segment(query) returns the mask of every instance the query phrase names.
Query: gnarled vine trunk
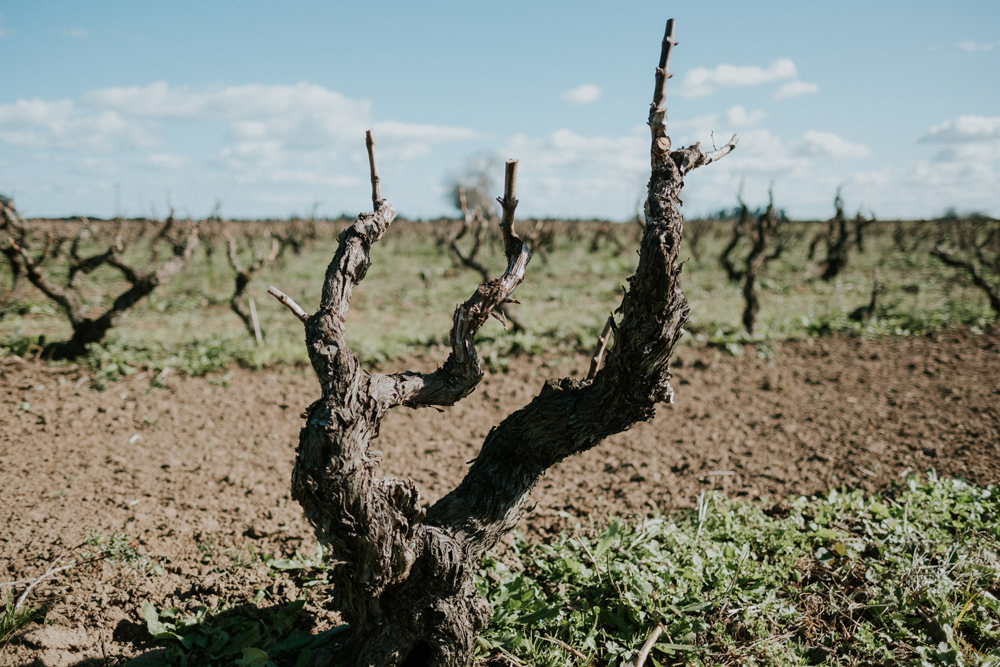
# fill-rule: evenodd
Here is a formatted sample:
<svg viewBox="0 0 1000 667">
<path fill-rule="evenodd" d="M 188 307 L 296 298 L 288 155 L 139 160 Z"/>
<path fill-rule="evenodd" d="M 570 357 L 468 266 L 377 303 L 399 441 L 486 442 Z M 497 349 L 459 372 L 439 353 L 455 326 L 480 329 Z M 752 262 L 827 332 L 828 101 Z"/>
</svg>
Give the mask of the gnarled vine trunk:
<svg viewBox="0 0 1000 667">
<path fill-rule="evenodd" d="M 678 254 L 683 228 L 679 197 L 685 174 L 732 151 L 736 136 L 722 150 L 709 154 L 698 145 L 671 151 L 663 102 L 673 38 L 673 20 L 667 24 L 649 119 L 652 135 L 650 178 L 638 267 L 622 302 L 606 364 L 592 379 L 549 382 L 529 404 L 508 417 L 490 432 L 463 482 L 425 512 L 413 481 L 378 477 L 379 453 L 369 448 L 382 419 L 392 407 L 450 406 L 470 394 L 484 375 L 473 342 L 476 331 L 505 303 L 522 280 L 531 253 L 514 231 L 516 161 L 507 162 L 501 229 L 508 264 L 503 276 L 480 285 L 470 299 L 456 309 L 450 338 L 452 351 L 444 365 L 433 373 L 368 374 L 345 343 L 345 322 L 353 287 L 363 279 L 370 264 L 370 248 L 386 233 L 396 213 L 381 195 L 373 144 L 369 135 L 374 211 L 363 215 L 339 237 L 339 247 L 326 272 L 320 309 L 310 316 L 274 287 L 271 292 L 304 320 L 308 350 L 323 396 L 307 409 L 292 479 L 292 491 L 330 553 L 335 604 L 352 629 L 343 660 L 351 665 L 470 665 L 475 638 L 488 622 L 492 609 L 476 592 L 472 576 L 483 554 L 516 524 L 529 492 L 548 467 L 652 416 L 656 402 L 672 400 L 669 359 L 690 311 L 679 284 L 681 269 Z"/>
</svg>

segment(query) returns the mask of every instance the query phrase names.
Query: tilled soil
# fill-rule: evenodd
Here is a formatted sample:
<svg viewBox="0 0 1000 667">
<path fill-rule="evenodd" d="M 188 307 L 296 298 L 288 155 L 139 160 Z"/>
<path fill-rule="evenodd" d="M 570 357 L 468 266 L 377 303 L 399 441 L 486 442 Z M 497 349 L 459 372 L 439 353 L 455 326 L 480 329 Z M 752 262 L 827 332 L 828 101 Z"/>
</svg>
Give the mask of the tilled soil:
<svg viewBox="0 0 1000 667">
<path fill-rule="evenodd" d="M 30 625 L 0 655 L 0 665 L 114 665 L 151 647 L 139 610 L 144 601 L 186 609 L 246 601 L 265 588 L 270 602 L 294 599 L 299 592 L 288 577 L 273 577 L 249 552 L 289 555 L 296 549 L 312 554 L 313 535 L 287 490 L 302 410 L 319 395 L 311 369 L 234 370 L 211 378 L 136 375 L 101 392 L 92 389 L 81 368 L 48 366 L 8 357 L 0 360 L 0 526 L 0 582 L 37 577 L 63 552 L 82 543 L 91 531 L 126 534 L 164 569 L 157 576 L 104 562 L 59 573 L 33 589 L 29 603 L 44 608 L 48 623 Z M 531 540 L 540 540 L 574 524 L 692 507 L 701 491 L 712 488 L 760 503 L 773 503 L 792 495 L 813 495 L 841 486 L 871 490 L 887 487 L 909 471 L 961 477 L 984 486 L 1000 482 L 1000 335 L 950 331 L 939 336 L 876 342 L 834 337 L 784 344 L 773 358 L 763 360 L 751 346 L 741 359 L 711 348 L 680 348 L 675 365 L 676 404 L 660 408 L 655 418 L 551 469 L 532 494 L 536 507 L 518 527 Z M 545 379 L 586 372 L 588 358 L 571 359 L 513 358 L 506 373 L 490 374 L 471 397 L 445 412 L 400 409 L 386 418 L 378 442 L 385 474 L 413 477 L 431 503 L 457 484 L 490 428 L 537 393 Z M 318 629 L 336 620 L 322 609 L 322 596 L 314 596 L 307 611 Z M 407 363 L 415 370 L 431 370 L 447 353 L 441 348 Z"/>
</svg>

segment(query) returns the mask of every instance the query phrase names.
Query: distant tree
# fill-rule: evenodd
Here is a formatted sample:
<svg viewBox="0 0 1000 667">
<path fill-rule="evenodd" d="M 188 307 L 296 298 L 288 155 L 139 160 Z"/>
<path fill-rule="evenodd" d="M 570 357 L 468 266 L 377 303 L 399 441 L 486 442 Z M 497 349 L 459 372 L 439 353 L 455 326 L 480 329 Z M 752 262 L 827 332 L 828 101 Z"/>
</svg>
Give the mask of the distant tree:
<svg viewBox="0 0 1000 667">
<path fill-rule="evenodd" d="M 747 333 L 753 333 L 756 326 L 759 309 L 759 300 L 756 290 L 756 284 L 760 272 L 767 263 L 778 258 L 784 249 L 784 243 L 775 243 L 781 236 L 781 228 L 787 226 L 787 218 L 774 208 L 773 199 L 773 192 L 769 192 L 769 202 L 767 208 L 759 214 L 749 227 L 749 236 L 751 243 L 750 251 L 746 257 L 744 268 L 742 272 L 743 285 L 742 289 L 745 305 L 742 321 Z M 767 252 L 770 247 L 771 253 Z"/>
<path fill-rule="evenodd" d="M 157 250 L 144 268 L 136 269 L 123 256 L 125 248 L 120 232 L 105 251 L 89 256 L 81 256 L 82 243 L 88 230 L 85 226 L 74 239 L 70 249 L 69 267 L 65 281 L 61 285 L 44 268 L 47 262 L 52 261 L 53 234 L 48 234 L 41 249 L 33 241 L 26 226 L 11 202 L 0 206 L 3 229 L 8 233 L 7 246 L 17 252 L 19 262 L 28 280 L 46 296 L 60 307 L 71 325 L 73 333 L 69 340 L 48 345 L 43 353 L 50 358 L 75 358 L 85 354 L 89 344 L 100 342 L 111 328 L 119 325 L 131 308 L 143 298 L 168 281 L 187 263 L 198 242 L 198 225 L 193 223 L 178 233 L 170 234 L 173 225 L 171 217 L 153 241 L 153 245 L 162 240 L 170 243 L 172 255 L 160 264 Z M 109 266 L 119 271 L 131 286 L 119 294 L 108 308 L 95 317 L 90 317 L 90 308 L 85 305 L 79 282 L 82 276 L 89 274 L 103 266 Z"/>
<path fill-rule="evenodd" d="M 245 292 L 254 274 L 275 260 L 279 253 L 280 243 L 278 239 L 268 235 L 264 239 L 270 241 L 270 253 L 259 253 L 254 247 L 254 239 L 246 238 L 246 244 L 249 250 L 251 262 L 245 266 L 239 260 L 239 251 L 235 237 L 228 232 L 224 232 L 229 247 L 227 255 L 231 267 L 236 272 L 234 292 L 230 300 L 230 307 L 243 323 L 251 336 L 262 335 L 258 323 L 254 322 L 253 314 L 244 303 Z"/>
<path fill-rule="evenodd" d="M 741 242 L 749 236 L 753 221 L 753 216 L 742 197 L 742 187 L 738 197 L 739 207 L 735 210 L 734 221 L 730 238 L 719 257 L 720 264 L 726 273 L 729 282 L 737 283 L 741 281 L 745 271 L 737 267 L 732 258 L 733 254 Z"/>
<path fill-rule="evenodd" d="M 839 187 L 834 200 L 835 216 L 827 223 L 826 236 L 826 243 L 827 253 L 823 265 L 823 272 L 820 279 L 828 282 L 832 280 L 846 267 L 851 243 L 850 234 L 847 221 L 844 215 L 843 201 Z"/>
<path fill-rule="evenodd" d="M 943 240 L 929 252 L 947 266 L 958 269 L 977 287 L 987 296 L 991 309 L 1000 316 L 1000 221 L 981 215 L 974 215 L 967 218 L 949 218 L 941 221 Z"/>
<path fill-rule="evenodd" d="M 492 193 L 496 191 L 496 183 L 494 175 L 500 168 L 500 164 L 495 156 L 482 154 L 470 157 L 467 161 L 462 171 L 456 176 L 452 176 L 447 185 L 447 190 L 450 203 L 464 215 L 465 210 L 474 211 L 479 210 L 483 216 L 490 220 L 496 218 L 497 203 L 493 198 Z"/>
<path fill-rule="evenodd" d="M 876 315 L 877 299 L 880 294 L 884 293 L 885 287 L 882 283 L 879 269 L 876 266 L 873 270 L 873 287 L 869 303 L 859 307 L 849 314 L 849 319 L 860 322 L 867 321 Z"/>
</svg>

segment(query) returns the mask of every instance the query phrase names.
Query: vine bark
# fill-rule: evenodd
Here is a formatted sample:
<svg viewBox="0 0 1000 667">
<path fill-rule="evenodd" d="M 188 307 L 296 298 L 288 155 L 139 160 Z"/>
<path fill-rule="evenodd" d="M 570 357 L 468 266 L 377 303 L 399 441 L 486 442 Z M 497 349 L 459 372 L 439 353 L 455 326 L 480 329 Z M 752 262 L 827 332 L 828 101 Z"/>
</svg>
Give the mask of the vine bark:
<svg viewBox="0 0 1000 667">
<path fill-rule="evenodd" d="M 524 277 L 531 252 L 514 230 L 516 160 L 507 163 L 500 227 L 508 266 L 502 276 L 484 283 L 454 312 L 450 356 L 434 373 L 367 373 L 345 343 L 345 323 L 352 291 L 370 267 L 370 247 L 384 236 L 396 213 L 380 194 L 373 140 L 368 136 L 374 207 L 340 235 L 338 250 L 325 273 L 320 310 L 309 316 L 277 289 L 269 290 L 305 322 L 307 347 L 323 396 L 306 410 L 292 477 L 292 491 L 330 554 L 335 605 L 353 629 L 342 660 L 352 665 L 470 665 L 475 638 L 490 620 L 491 608 L 476 592 L 472 576 L 482 557 L 519 520 L 531 489 L 548 467 L 654 415 L 655 404 L 673 399 L 668 362 L 690 312 L 679 282 L 682 267 L 678 257 L 683 228 L 679 197 L 687 172 L 723 157 L 736 147 L 736 136 L 718 152 L 706 153 L 699 144 L 673 151 L 666 130 L 665 87 L 674 40 L 672 19 L 664 37 L 649 120 L 652 135 L 651 170 L 638 267 L 623 298 L 604 367 L 584 382 L 567 378 L 547 383 L 530 403 L 505 419 L 488 434 L 479 454 L 457 488 L 425 511 L 413 481 L 378 476 L 379 453 L 370 448 L 382 419 L 392 407 L 451 406 L 472 392 L 484 374 L 473 343 L 477 330 L 507 302 Z"/>
</svg>

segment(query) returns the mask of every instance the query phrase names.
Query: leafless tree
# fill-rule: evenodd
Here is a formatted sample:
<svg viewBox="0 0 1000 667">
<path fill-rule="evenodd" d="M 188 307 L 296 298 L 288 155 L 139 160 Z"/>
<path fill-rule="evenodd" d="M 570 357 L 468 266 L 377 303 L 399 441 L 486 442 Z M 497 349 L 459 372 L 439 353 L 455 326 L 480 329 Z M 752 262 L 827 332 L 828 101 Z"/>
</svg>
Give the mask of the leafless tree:
<svg viewBox="0 0 1000 667">
<path fill-rule="evenodd" d="M 851 243 L 850 232 L 844 213 L 843 201 L 839 187 L 834 200 L 835 210 L 835 216 L 826 224 L 825 237 L 827 253 L 823 265 L 823 272 L 820 279 L 828 282 L 834 279 L 847 265 Z"/>
<path fill-rule="evenodd" d="M 4 307 L 17 287 L 22 270 L 19 252 L 13 244 L 0 245 L 0 251 L 4 256 L 10 272 L 10 288 L 4 291 L 0 301 L 0 307 Z M 15 221 L 20 222 L 19 217 L 5 214 L 0 219 L 0 231 L 5 232 L 9 238 L 23 238 L 25 232 L 22 226 L 14 227 Z M 0 207 L 6 209 L 14 205 L 10 198 L 0 195 Z"/>
<path fill-rule="evenodd" d="M 873 269 L 873 287 L 869 303 L 859 307 L 849 314 L 849 318 L 853 321 L 862 322 L 867 321 L 873 317 L 876 313 L 877 303 L 877 297 L 885 292 L 885 287 L 881 280 L 880 272 L 877 267 Z"/>
<path fill-rule="evenodd" d="M 538 219 L 532 227 L 522 233 L 525 241 L 528 243 L 533 255 L 537 254 L 545 264 L 548 264 L 549 258 L 549 254 L 555 250 L 555 229 L 552 221 Z"/>
<path fill-rule="evenodd" d="M 702 255 L 702 244 L 707 232 L 709 232 L 711 227 L 716 222 L 711 219 L 702 219 L 694 221 L 688 221 L 685 226 L 687 246 L 696 262 L 700 262 Z"/>
<path fill-rule="evenodd" d="M 740 205 L 738 216 L 733 224 L 731 238 L 724 247 L 719 259 L 720 264 L 725 271 L 730 282 L 737 283 L 743 279 L 744 270 L 737 267 L 733 260 L 732 255 L 741 241 L 749 237 L 753 226 L 754 218 L 740 193 L 737 198 Z"/>
<path fill-rule="evenodd" d="M 459 186 L 459 206 L 463 216 L 462 225 L 456 229 L 445 228 L 443 235 L 438 237 L 438 243 L 446 244 L 456 265 L 473 270 L 479 273 L 484 283 L 490 280 L 489 270 L 477 259 L 490 225 L 489 216 L 480 205 L 469 207 L 465 186 Z M 505 304 L 501 304 L 497 312 L 505 327 L 508 320 L 515 331 L 526 331 L 525 326 L 510 310 Z M 473 241 L 469 251 L 463 251 L 458 242 L 468 234 Z"/>
<path fill-rule="evenodd" d="M 874 215 L 870 218 L 865 218 L 859 210 L 852 222 L 854 235 L 854 243 L 859 253 L 864 253 L 865 249 L 864 244 L 865 232 L 867 228 L 875 223 L 876 219 Z"/>
<path fill-rule="evenodd" d="M 589 249 L 589 253 L 597 253 L 605 242 L 615 247 L 614 254 L 619 256 L 625 249 L 625 245 L 619 237 L 618 232 L 613 223 L 598 223 L 595 227 L 594 233 L 592 237 Z"/>
<path fill-rule="evenodd" d="M 985 293 L 993 311 L 1000 316 L 1000 221 L 983 216 L 973 216 L 963 219 L 954 219 L 947 222 L 947 238 L 929 252 L 947 266 L 958 269 L 968 277 L 974 285 Z"/>
<path fill-rule="evenodd" d="M 747 333 L 753 333 L 756 326 L 759 309 L 759 300 L 756 290 L 756 283 L 760 272 L 767 263 L 779 257 L 783 250 L 783 244 L 776 244 L 775 240 L 780 234 L 780 229 L 786 225 L 786 220 L 774 209 L 773 192 L 769 194 L 769 203 L 764 212 L 757 216 L 748 230 L 748 235 L 751 241 L 751 247 L 745 261 L 745 268 L 741 271 L 743 283 L 742 289 L 745 305 L 742 321 Z M 766 252 L 771 248 L 771 253 Z"/>
<path fill-rule="evenodd" d="M 686 174 L 721 157 L 735 148 L 736 136 L 718 152 L 706 153 L 699 144 L 673 151 L 666 130 L 664 91 L 674 39 L 671 19 L 664 38 L 650 113 L 652 170 L 645 207 L 646 222 L 636 273 L 629 280 L 605 366 L 587 380 L 564 379 L 547 383 L 536 398 L 491 430 L 463 482 L 427 510 L 413 481 L 381 476 L 378 472 L 379 455 L 370 446 L 386 413 L 394 407 L 451 406 L 472 392 L 484 374 L 473 343 L 475 334 L 522 282 L 531 252 L 514 231 L 516 161 L 507 162 L 500 228 L 508 264 L 502 276 L 480 285 L 470 299 L 456 308 L 450 338 L 452 350 L 447 362 L 432 373 L 373 374 L 364 370 L 344 339 L 352 288 L 362 280 L 370 264 L 370 247 L 384 236 L 396 214 L 381 194 L 373 143 L 369 137 L 374 212 L 362 214 L 341 236 L 339 246 L 325 274 L 319 311 L 309 315 L 276 288 L 269 290 L 304 322 L 307 349 L 323 395 L 307 409 L 292 476 L 292 494 L 303 507 L 321 542 L 329 546 L 334 602 L 352 629 L 341 663 L 371 666 L 406 665 L 463 666 L 471 663 L 475 638 L 490 619 L 491 607 L 477 595 L 472 576 L 485 552 L 513 527 L 524 511 L 528 493 L 549 467 L 653 416 L 656 403 L 672 400 L 669 361 L 690 312 L 679 283 L 681 264 L 678 255 L 683 228 L 679 197 Z"/>
<path fill-rule="evenodd" d="M 71 338 L 67 341 L 54 344 L 45 350 L 45 354 L 53 358 L 75 358 L 86 353 L 87 345 L 101 341 L 109 330 L 119 324 L 132 306 L 173 277 L 187 262 L 198 242 L 197 225 L 193 225 L 182 240 L 172 240 L 168 234 L 160 236 L 171 240 L 173 255 L 163 263 L 158 263 L 157 256 L 139 271 L 123 258 L 124 245 L 120 234 L 106 251 L 86 257 L 80 255 L 81 243 L 87 228 L 82 229 L 71 245 L 69 271 L 64 284 L 58 284 L 43 269 L 43 265 L 51 259 L 52 237 L 50 233 L 41 251 L 32 248 L 25 226 L 13 205 L 1 205 L 0 210 L 5 227 L 8 231 L 8 246 L 16 251 L 20 262 L 29 281 L 63 310 L 73 330 Z M 84 303 L 79 284 L 79 278 L 107 265 L 120 271 L 131 286 L 116 297 L 111 306 L 97 317 L 89 317 L 89 309 Z"/>
<path fill-rule="evenodd" d="M 270 250 L 269 254 L 260 254 L 255 251 L 253 239 L 246 239 L 251 255 L 251 263 L 244 267 L 240 262 L 238 256 L 239 252 L 235 237 L 228 232 L 224 232 L 228 245 L 228 259 L 230 265 L 236 273 L 234 292 L 230 301 L 230 307 L 241 319 L 251 336 L 257 336 L 260 330 L 255 324 L 253 315 L 244 302 L 245 291 L 255 273 L 274 261 L 278 255 L 281 244 L 277 238 L 271 237 Z"/>
<path fill-rule="evenodd" d="M 318 235 L 314 212 L 305 220 L 297 219 L 288 221 L 282 225 L 274 227 L 271 231 L 271 235 L 278 240 L 280 246 L 278 254 L 278 259 L 284 255 L 286 248 L 291 248 L 294 255 L 300 256 L 305 248 L 315 241 Z"/>
</svg>

